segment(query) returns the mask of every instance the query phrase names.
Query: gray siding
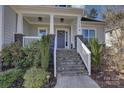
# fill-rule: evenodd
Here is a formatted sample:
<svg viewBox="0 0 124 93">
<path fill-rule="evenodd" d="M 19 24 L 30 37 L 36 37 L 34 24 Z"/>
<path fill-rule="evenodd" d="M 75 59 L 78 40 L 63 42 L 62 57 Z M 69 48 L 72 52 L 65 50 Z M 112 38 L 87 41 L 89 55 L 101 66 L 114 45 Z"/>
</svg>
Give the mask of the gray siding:
<svg viewBox="0 0 124 93">
<path fill-rule="evenodd" d="M 23 20 L 23 29 L 24 35 L 31 35 L 30 30 L 31 32 L 31 27 L 29 23 L 25 20 Z"/>
<path fill-rule="evenodd" d="M 14 33 L 16 33 L 16 13 L 8 6 L 4 6 L 4 44 L 5 46 L 13 42 L 14 42 Z"/>
<path fill-rule="evenodd" d="M 83 24 L 85 23 L 81 24 L 81 28 L 83 29 L 84 28 L 95 29 L 96 32 L 95 33 L 97 40 L 98 38 L 99 44 L 105 44 L 105 36 L 104 25 L 97 24 L 93 24 L 86 22 L 88 23 Z"/>
<path fill-rule="evenodd" d="M 97 27 L 97 37 L 100 44 L 105 44 L 105 35 L 104 26 L 99 26 L 101 27 Z"/>
</svg>

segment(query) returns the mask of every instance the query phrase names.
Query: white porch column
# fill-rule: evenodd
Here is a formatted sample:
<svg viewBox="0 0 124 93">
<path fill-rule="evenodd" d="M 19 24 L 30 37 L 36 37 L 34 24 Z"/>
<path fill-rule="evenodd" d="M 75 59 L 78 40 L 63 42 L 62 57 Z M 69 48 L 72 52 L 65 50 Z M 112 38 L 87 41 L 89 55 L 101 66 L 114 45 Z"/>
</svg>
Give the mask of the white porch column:
<svg viewBox="0 0 124 93">
<path fill-rule="evenodd" d="M 19 13 L 17 19 L 17 33 L 19 34 L 23 34 L 23 15 Z"/>
<path fill-rule="evenodd" d="M 77 19 L 77 35 L 81 35 L 81 30 L 80 32 L 81 28 L 81 16 L 78 16 Z"/>
<path fill-rule="evenodd" d="M 52 13 L 50 16 L 50 34 L 54 34 L 54 15 Z"/>
<path fill-rule="evenodd" d="M 2 50 L 4 42 L 4 6 L 0 5 L 0 52 Z"/>
</svg>

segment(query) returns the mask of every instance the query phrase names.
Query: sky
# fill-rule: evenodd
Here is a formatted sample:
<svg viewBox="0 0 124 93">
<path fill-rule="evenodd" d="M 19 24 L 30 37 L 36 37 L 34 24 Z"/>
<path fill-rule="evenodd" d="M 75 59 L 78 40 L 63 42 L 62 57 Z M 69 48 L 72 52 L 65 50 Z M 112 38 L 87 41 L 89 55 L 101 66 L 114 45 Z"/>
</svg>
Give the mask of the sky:
<svg viewBox="0 0 124 93">
<path fill-rule="evenodd" d="M 101 20 L 102 20 L 102 16 L 103 8 L 106 6 L 100 5 L 85 5 L 85 9 L 88 11 L 89 11 L 93 8 L 95 8 L 97 11 L 98 15 L 96 19 Z"/>
<path fill-rule="evenodd" d="M 101 20 L 103 20 L 102 15 L 104 11 L 107 6 L 105 5 L 85 5 L 84 8 L 88 11 L 89 11 L 93 8 L 95 8 L 97 11 L 98 15 L 96 19 Z M 115 6 L 117 9 L 117 11 L 121 9 L 122 9 L 123 6 L 121 5 L 117 5 Z"/>
</svg>

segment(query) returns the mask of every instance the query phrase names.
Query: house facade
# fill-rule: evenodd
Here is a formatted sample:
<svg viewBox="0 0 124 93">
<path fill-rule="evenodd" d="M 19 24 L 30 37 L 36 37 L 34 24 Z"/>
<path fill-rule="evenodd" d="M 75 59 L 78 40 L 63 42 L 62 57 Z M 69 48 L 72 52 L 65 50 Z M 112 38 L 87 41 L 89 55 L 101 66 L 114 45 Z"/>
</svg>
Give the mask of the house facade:
<svg viewBox="0 0 124 93">
<path fill-rule="evenodd" d="M 115 29 L 106 29 L 105 32 L 105 42 L 107 43 L 105 43 L 107 47 L 110 47 L 117 46 L 117 44 L 122 44 L 120 45 L 124 46 L 123 35 L 123 31 L 121 29 L 117 28 Z"/>
<path fill-rule="evenodd" d="M 83 19 L 84 11 L 83 9 L 79 7 L 69 6 L 0 6 L 0 41 L 0 50 L 7 45 L 15 41 L 15 34 L 24 35 L 22 36 L 27 36 L 27 40 L 29 35 L 29 39 L 30 41 L 30 37 L 34 38 L 38 36 L 43 36 L 41 35 L 48 34 L 55 35 L 57 40 L 57 48 L 75 48 L 75 36 L 80 35 L 84 35 L 84 38 L 91 39 L 89 38 L 94 38 L 94 37 L 98 39 L 99 43 L 103 43 L 105 42 L 104 29 L 104 23 L 99 21 L 91 20 L 86 19 L 85 16 Z"/>
<path fill-rule="evenodd" d="M 105 42 L 104 22 L 84 17 L 84 10 L 81 6 L 62 5 L 46 6 L 34 5 L 23 6 L 25 5 L 19 6 L 2 6 L 1 4 L 0 9 L 0 51 L 5 47 L 11 43 L 16 42 L 14 41 L 20 40 L 23 46 L 27 45 L 34 40 L 40 39 L 43 35 L 45 35 L 50 34 L 51 44 L 52 42 L 51 47 L 53 47 L 54 51 L 51 55 L 53 55 L 54 69 L 54 76 L 56 76 L 56 50 L 59 49 L 76 49 L 77 51 L 80 55 L 89 73 L 90 76 L 91 72 L 91 54 L 89 50 L 84 43 L 83 40 L 84 39 L 88 41 L 93 38 L 95 38 L 98 40 L 99 44 L 104 44 Z"/>
</svg>

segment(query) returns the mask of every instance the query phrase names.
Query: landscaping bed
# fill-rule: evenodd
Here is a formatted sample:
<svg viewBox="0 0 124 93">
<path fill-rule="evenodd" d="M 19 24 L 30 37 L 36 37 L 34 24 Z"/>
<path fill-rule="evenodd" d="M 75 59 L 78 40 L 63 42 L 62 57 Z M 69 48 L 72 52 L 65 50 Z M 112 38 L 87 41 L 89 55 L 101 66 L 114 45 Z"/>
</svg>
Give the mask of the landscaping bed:
<svg viewBox="0 0 124 93">
<path fill-rule="evenodd" d="M 54 78 L 54 76 L 51 72 L 49 80 L 43 85 L 43 88 L 54 88 L 56 84 L 57 80 L 55 76 Z"/>
<path fill-rule="evenodd" d="M 49 36 L 43 36 L 41 40 L 35 41 L 30 44 L 26 47 L 21 47 L 19 42 L 16 42 L 8 46 L 2 50 L 2 56 L 1 54 L 2 64 L 1 63 L 2 68 L 0 74 L 0 87 L 3 88 L 47 88 L 54 87 L 56 83 L 56 78 L 54 78 L 53 73 L 49 72 L 48 69 L 50 55 L 49 50 L 50 49 Z"/>
<path fill-rule="evenodd" d="M 112 71 L 110 76 L 109 76 L 105 74 L 109 72 L 104 72 L 92 73 L 92 76 L 91 77 L 98 83 L 101 88 L 124 88 L 124 74 L 119 74 L 119 75 L 114 73 L 114 71 Z"/>
<path fill-rule="evenodd" d="M 98 44 L 97 40 L 93 39 L 95 40 L 91 40 L 89 46 L 90 44 L 91 56 L 92 65 L 91 63 L 92 70 L 91 73 L 92 71 L 91 77 L 98 83 L 100 87 L 105 88 L 124 88 L 124 64 L 123 66 L 124 58 L 124 53 L 123 56 L 119 57 L 119 53 L 121 52 L 117 52 L 113 51 L 114 49 L 102 46 Z"/>
<path fill-rule="evenodd" d="M 124 71 L 121 71 L 121 72 L 116 69 L 115 68 L 115 67 L 111 65 L 106 63 L 107 62 L 102 62 L 101 67 L 99 70 L 99 71 L 96 72 L 92 71 L 92 73 L 91 77 L 98 83 L 101 88 L 124 88 Z"/>
</svg>

